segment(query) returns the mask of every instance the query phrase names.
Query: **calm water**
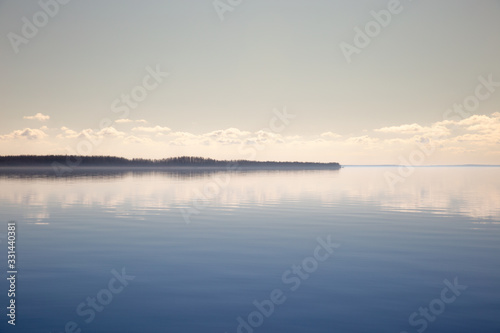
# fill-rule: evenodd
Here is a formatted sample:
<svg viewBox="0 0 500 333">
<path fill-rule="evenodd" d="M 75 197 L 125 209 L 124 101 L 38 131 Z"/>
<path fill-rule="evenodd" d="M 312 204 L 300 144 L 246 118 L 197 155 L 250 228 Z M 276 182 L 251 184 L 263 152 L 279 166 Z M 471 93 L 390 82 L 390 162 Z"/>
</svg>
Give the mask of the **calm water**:
<svg viewBox="0 0 500 333">
<path fill-rule="evenodd" d="M 345 168 L 338 171 L 262 172 L 224 174 L 109 173 L 60 178 L 42 176 L 0 176 L 1 257 L 6 258 L 6 221 L 17 220 L 17 254 L 19 270 L 16 295 L 17 313 L 15 330 L 7 324 L 6 310 L 1 314 L 0 331 L 33 332 L 219 332 L 419 332 L 500 332 L 500 168 L 420 168 L 403 182 L 390 189 L 383 174 L 395 168 Z M 6 259 L 2 259 L 0 291 L 3 309 L 7 306 Z M 458 284 L 453 291 L 447 284 Z M 335 243 L 331 248 L 320 243 Z"/>
</svg>

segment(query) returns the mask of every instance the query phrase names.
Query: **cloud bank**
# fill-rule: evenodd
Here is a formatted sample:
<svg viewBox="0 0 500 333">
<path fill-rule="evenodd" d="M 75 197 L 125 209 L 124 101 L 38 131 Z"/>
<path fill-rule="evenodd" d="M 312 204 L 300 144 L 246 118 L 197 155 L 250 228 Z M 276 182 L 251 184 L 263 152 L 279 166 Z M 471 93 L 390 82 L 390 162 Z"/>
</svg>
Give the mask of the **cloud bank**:
<svg viewBox="0 0 500 333">
<path fill-rule="evenodd" d="M 24 128 L 0 135 L 0 152 L 5 153 L 7 146 L 24 145 L 20 153 L 44 154 L 51 153 L 78 153 L 78 147 L 83 145 L 87 147 L 84 154 L 106 154 L 133 157 L 159 158 L 181 155 L 194 155 L 217 158 L 238 159 L 244 158 L 259 159 L 313 161 L 338 161 L 345 164 L 398 164 L 399 156 L 407 154 L 420 144 L 431 144 L 436 149 L 425 164 L 450 164 L 473 163 L 500 164 L 500 113 L 496 112 L 489 115 L 475 115 L 459 120 L 445 120 L 426 125 L 414 123 L 389 126 L 363 131 L 363 133 L 339 134 L 335 131 L 322 132 L 315 135 L 288 135 L 284 133 L 276 133 L 267 129 L 252 132 L 236 128 L 220 129 L 205 133 L 193 133 L 182 131 L 176 131 L 162 125 L 133 127 L 126 130 L 119 127 L 134 123 L 145 123 L 145 120 L 123 120 L 103 129 L 72 129 L 64 126 L 59 128 Z M 36 142 L 44 143 L 51 148 L 50 152 L 42 150 Z M 43 115 L 39 116 L 35 119 L 45 119 Z M 250 154 L 250 148 L 254 153 Z"/>
</svg>

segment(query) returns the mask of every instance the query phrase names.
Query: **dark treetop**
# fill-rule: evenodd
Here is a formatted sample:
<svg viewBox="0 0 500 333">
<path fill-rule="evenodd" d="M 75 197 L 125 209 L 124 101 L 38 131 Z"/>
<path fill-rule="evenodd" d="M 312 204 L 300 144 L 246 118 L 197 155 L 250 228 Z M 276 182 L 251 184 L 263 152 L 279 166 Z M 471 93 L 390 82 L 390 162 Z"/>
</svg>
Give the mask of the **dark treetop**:
<svg viewBox="0 0 500 333">
<path fill-rule="evenodd" d="M 143 159 L 139 158 L 129 159 L 121 157 L 107 156 L 87 156 L 65 155 L 46 155 L 42 156 L 34 155 L 19 155 L 17 156 L 0 156 L 0 167 L 52 167 L 57 166 L 80 167 L 124 167 L 131 168 L 138 167 L 171 168 L 185 167 L 196 168 L 200 167 L 207 168 L 227 168 L 229 164 L 236 167 L 247 168 L 282 169 L 340 169 L 340 164 L 335 162 L 329 163 L 303 162 L 252 161 L 246 160 L 218 160 L 207 158 L 187 156 L 166 158 L 162 159 Z"/>
</svg>

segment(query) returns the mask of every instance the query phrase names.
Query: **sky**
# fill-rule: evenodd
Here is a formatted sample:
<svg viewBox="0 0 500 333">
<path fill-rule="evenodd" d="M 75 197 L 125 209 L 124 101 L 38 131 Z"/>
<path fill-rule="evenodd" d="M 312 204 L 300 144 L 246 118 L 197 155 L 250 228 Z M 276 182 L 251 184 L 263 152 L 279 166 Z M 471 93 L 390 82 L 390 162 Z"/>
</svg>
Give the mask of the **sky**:
<svg viewBox="0 0 500 333">
<path fill-rule="evenodd" d="M 412 0 L 368 1 L 328 0 L 147 0 L 143 1 L 121 0 L 50 0 L 30 1 L 0 0 L 0 155 L 23 154 L 70 154 L 157 158 L 191 155 L 223 159 L 236 159 L 339 162 L 343 164 L 500 164 L 500 0 L 494 0 Z"/>
</svg>

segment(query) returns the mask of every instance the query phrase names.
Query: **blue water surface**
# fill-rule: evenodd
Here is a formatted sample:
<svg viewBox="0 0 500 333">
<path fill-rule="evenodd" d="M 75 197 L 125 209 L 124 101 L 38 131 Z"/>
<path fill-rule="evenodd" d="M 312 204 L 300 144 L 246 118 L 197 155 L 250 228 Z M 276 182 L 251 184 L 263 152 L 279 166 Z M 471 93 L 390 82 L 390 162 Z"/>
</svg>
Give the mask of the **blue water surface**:
<svg viewBox="0 0 500 333">
<path fill-rule="evenodd" d="M 500 332 L 500 168 L 416 168 L 412 174 L 395 184 L 387 182 L 388 173 L 397 173 L 397 168 L 345 168 L 335 171 L 270 171 L 198 173 L 129 172 L 76 174 L 59 177 L 43 174 L 1 174 L 0 179 L 0 237 L 2 252 L 0 294 L 3 309 L 1 332 L 263 332 L 311 332 L 315 333 L 350 332 Z M 16 326 L 7 324 L 7 221 L 17 222 Z"/>
</svg>

